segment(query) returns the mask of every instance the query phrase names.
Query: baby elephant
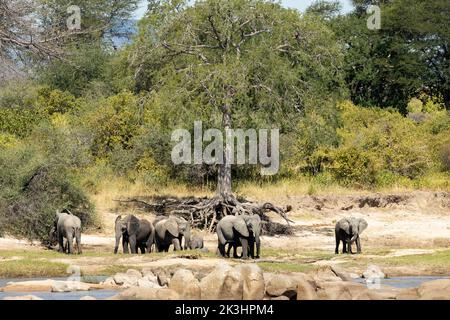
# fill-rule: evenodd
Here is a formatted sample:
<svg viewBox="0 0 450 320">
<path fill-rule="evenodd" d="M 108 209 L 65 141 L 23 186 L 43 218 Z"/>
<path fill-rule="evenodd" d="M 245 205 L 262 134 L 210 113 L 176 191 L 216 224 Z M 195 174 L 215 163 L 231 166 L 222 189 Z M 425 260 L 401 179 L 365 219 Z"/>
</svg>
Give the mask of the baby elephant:
<svg viewBox="0 0 450 320">
<path fill-rule="evenodd" d="M 351 247 L 352 242 L 356 242 L 357 248 L 357 253 L 361 253 L 360 234 L 367 228 L 368 224 L 364 219 L 352 217 L 347 217 L 349 218 L 344 218 L 338 221 L 335 226 L 335 233 L 336 243 L 335 254 L 339 254 L 339 245 L 342 240 L 343 248 L 342 253 L 349 253 L 353 254 Z"/>
<path fill-rule="evenodd" d="M 63 210 L 63 212 L 57 212 L 55 222 L 55 228 L 59 246 L 59 252 L 62 252 L 70 254 L 74 253 L 73 240 L 76 239 L 78 254 L 82 254 L 81 243 L 81 221 L 78 217 L 74 215 L 68 210 Z M 67 240 L 66 244 L 64 244 L 64 238 L 68 239 Z"/>
<path fill-rule="evenodd" d="M 201 236 L 194 236 L 190 239 L 189 246 L 188 244 L 190 250 L 198 249 L 202 249 L 204 248 L 204 244 L 203 237 Z"/>
</svg>

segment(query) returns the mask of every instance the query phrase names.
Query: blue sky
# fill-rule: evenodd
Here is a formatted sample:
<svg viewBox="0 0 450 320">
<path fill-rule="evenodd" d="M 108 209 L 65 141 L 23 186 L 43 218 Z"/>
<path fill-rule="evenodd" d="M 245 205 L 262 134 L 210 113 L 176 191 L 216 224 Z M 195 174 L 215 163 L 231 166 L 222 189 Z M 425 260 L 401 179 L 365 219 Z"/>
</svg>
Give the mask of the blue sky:
<svg viewBox="0 0 450 320">
<path fill-rule="evenodd" d="M 304 11 L 310 4 L 314 2 L 314 0 L 282 0 L 282 4 L 287 7 L 292 8 L 296 8 L 300 10 L 300 11 Z M 148 1 L 142 1 L 142 3 L 140 7 L 137 11 L 135 15 L 136 18 L 141 18 L 144 14 L 146 10 L 147 2 Z M 339 0 L 342 4 L 343 10 L 345 12 L 351 11 L 352 7 L 351 4 L 351 0 Z"/>
</svg>

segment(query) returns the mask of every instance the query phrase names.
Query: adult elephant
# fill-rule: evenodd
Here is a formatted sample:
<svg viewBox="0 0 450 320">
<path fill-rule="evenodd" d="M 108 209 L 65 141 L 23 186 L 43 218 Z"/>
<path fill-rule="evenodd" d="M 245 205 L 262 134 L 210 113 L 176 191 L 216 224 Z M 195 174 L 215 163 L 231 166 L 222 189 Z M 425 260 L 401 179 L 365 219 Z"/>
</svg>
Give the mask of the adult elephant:
<svg viewBox="0 0 450 320">
<path fill-rule="evenodd" d="M 184 249 L 187 250 L 191 239 L 191 231 L 189 222 L 183 218 L 179 217 L 171 216 L 169 217 L 160 217 L 155 220 L 155 245 L 156 249 L 160 252 L 167 252 L 172 244 L 175 251 Z M 184 239 L 184 245 L 183 242 L 183 237 Z"/>
<path fill-rule="evenodd" d="M 216 231 L 218 236 L 218 247 L 219 251 L 222 256 L 228 256 L 232 245 L 234 250 L 233 257 L 237 258 L 237 247 L 242 245 L 242 258 L 247 259 L 249 255 L 253 258 L 259 258 L 260 252 L 261 219 L 260 219 L 259 215 L 243 215 L 233 216 L 229 215 L 221 219 L 217 225 Z M 229 245 L 227 253 L 225 255 L 225 247 L 228 242 Z M 256 256 L 254 251 L 255 245 L 256 243 Z"/>
<path fill-rule="evenodd" d="M 115 244 L 114 253 L 117 254 L 121 237 L 122 240 L 123 253 L 128 254 L 130 250 L 132 254 L 138 253 L 139 248 L 142 254 L 146 252 L 150 253 L 154 239 L 155 232 L 152 223 L 144 219 L 139 219 L 133 215 L 128 215 L 123 218 L 119 215 L 115 221 Z"/>
<path fill-rule="evenodd" d="M 57 211 L 54 226 L 54 230 L 56 230 L 56 234 L 58 241 L 59 248 L 58 251 L 70 254 L 74 254 L 73 240 L 76 239 L 77 248 L 78 254 L 82 254 L 81 241 L 81 220 L 76 216 L 72 214 L 69 210 L 66 209 L 61 212 Z M 64 237 L 67 241 L 65 247 L 64 243 Z"/>
<path fill-rule="evenodd" d="M 361 253 L 360 234 L 368 227 L 368 223 L 362 218 L 348 217 L 349 218 L 344 218 L 338 221 L 335 226 L 335 235 L 336 243 L 335 254 L 339 254 L 339 245 L 342 240 L 343 248 L 342 253 L 349 253 L 353 254 L 351 246 L 352 242 L 356 242 L 357 248 L 357 253 Z"/>
</svg>

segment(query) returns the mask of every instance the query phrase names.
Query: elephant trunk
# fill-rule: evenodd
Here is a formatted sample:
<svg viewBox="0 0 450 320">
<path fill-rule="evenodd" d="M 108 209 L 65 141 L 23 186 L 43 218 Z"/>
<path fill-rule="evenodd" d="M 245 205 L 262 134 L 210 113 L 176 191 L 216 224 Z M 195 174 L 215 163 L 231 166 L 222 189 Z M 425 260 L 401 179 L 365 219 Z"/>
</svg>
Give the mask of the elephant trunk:
<svg viewBox="0 0 450 320">
<path fill-rule="evenodd" d="M 354 243 L 358 237 L 358 233 L 355 233 L 350 240 L 350 243 Z"/>
<path fill-rule="evenodd" d="M 190 246 L 191 238 L 190 228 L 188 228 L 184 234 L 184 250 L 188 250 Z M 180 244 L 181 246 L 181 243 Z"/>
<path fill-rule="evenodd" d="M 121 234 L 117 235 L 115 237 L 115 243 L 114 254 L 117 254 L 118 250 L 121 237 Z"/>
<path fill-rule="evenodd" d="M 256 258 L 259 258 L 260 254 L 260 247 L 261 243 L 260 238 L 260 232 L 256 232 L 255 235 L 256 252 Z"/>
</svg>

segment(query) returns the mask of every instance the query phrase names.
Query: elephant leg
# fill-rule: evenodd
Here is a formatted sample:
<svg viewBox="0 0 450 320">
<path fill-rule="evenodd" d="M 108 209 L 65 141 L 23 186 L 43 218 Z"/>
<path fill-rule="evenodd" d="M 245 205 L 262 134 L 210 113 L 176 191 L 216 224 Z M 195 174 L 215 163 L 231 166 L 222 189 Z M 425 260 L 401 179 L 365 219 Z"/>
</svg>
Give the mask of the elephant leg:
<svg viewBox="0 0 450 320">
<path fill-rule="evenodd" d="M 343 248 L 342 252 L 343 254 L 347 253 L 347 249 L 348 247 L 345 239 L 342 239 L 342 244 Z"/>
<path fill-rule="evenodd" d="M 336 245 L 335 250 L 335 254 L 339 254 L 339 249 L 340 239 L 338 234 L 337 231 L 335 235 Z"/>
<path fill-rule="evenodd" d="M 122 240 L 123 252 L 125 254 L 129 254 L 129 245 L 128 238 L 129 237 L 123 236 Z"/>
<path fill-rule="evenodd" d="M 360 254 L 362 252 L 361 247 L 360 238 L 358 234 L 356 241 L 357 249 L 357 253 Z"/>
<path fill-rule="evenodd" d="M 68 248 L 68 252 L 66 253 L 71 254 L 73 253 L 73 236 L 70 232 L 68 235 L 67 233 L 67 240 Z"/>
<path fill-rule="evenodd" d="M 65 253 L 64 244 L 64 238 L 62 234 L 63 233 L 58 232 L 58 241 L 59 247 L 58 251 L 61 253 Z"/>
<path fill-rule="evenodd" d="M 81 230 L 77 230 L 76 235 L 76 240 L 77 244 L 78 254 L 82 254 L 81 241 Z"/>
<path fill-rule="evenodd" d="M 218 246 L 218 250 L 221 256 L 224 257 L 226 256 L 225 249 L 225 244 L 221 244 L 219 241 Z"/>
<path fill-rule="evenodd" d="M 174 251 L 180 251 L 181 249 L 180 243 L 178 238 L 174 238 L 173 240 L 172 238 L 172 243 L 174 246 Z"/>
<path fill-rule="evenodd" d="M 248 239 L 244 238 L 241 238 L 242 250 L 242 258 L 244 259 L 248 259 Z"/>
<path fill-rule="evenodd" d="M 137 253 L 136 250 L 136 236 L 134 235 L 130 236 L 129 235 L 129 239 L 130 249 L 132 254 L 136 254 Z"/>
</svg>

